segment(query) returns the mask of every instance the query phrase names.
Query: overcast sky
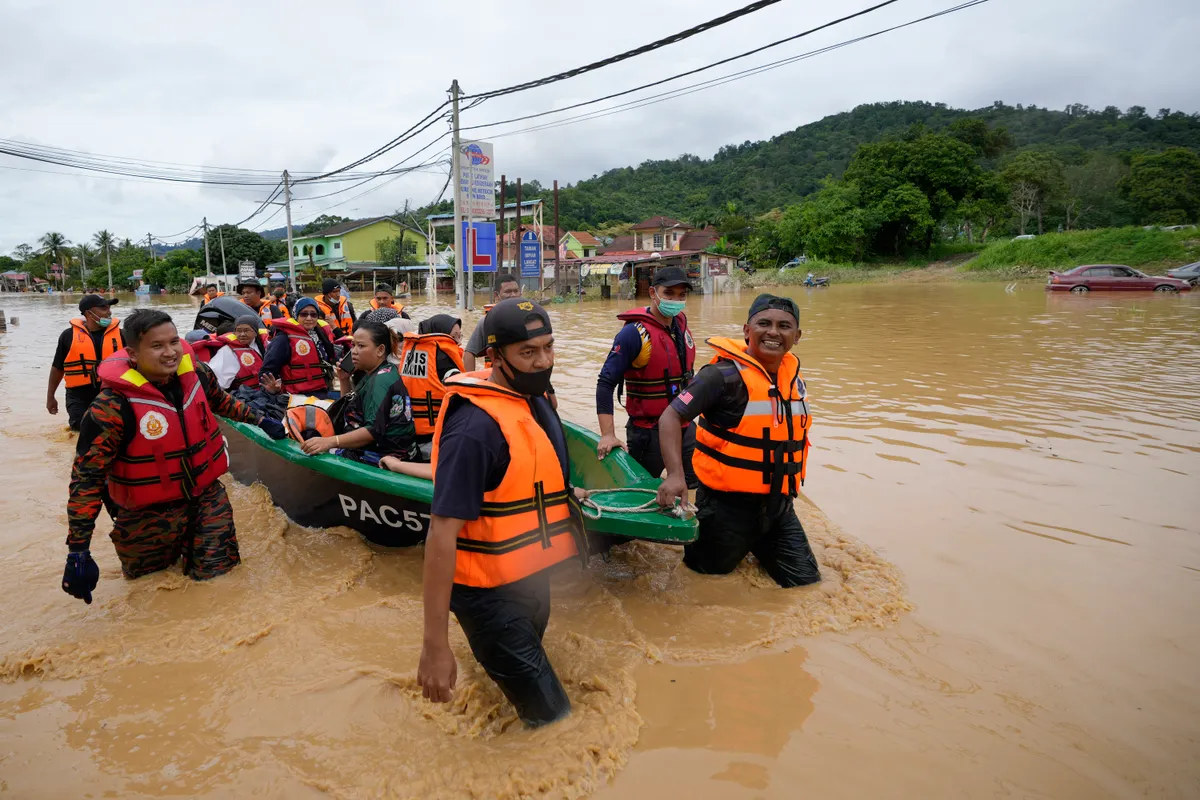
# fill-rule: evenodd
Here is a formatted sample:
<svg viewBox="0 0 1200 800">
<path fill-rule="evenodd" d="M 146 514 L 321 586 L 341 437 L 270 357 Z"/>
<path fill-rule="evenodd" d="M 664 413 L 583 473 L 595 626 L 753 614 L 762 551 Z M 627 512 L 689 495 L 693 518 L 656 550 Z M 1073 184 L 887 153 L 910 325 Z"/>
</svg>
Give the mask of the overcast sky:
<svg viewBox="0 0 1200 800">
<path fill-rule="evenodd" d="M 303 172 L 339 167 L 391 139 L 440 104 L 453 77 L 471 94 L 565 70 L 657 39 L 742 6 L 748 0 L 619 0 L 541 3 L 524 12 L 514 2 L 214 1 L 182 3 L 0 0 L 0 137 L 108 155 L 183 164 Z M 569 183 L 609 169 L 688 152 L 708 158 L 723 144 L 764 139 L 866 102 L 919 99 L 974 109 L 996 100 L 1060 108 L 1070 103 L 1199 110 L 1200 94 L 1193 54 L 1200 37 L 1200 2 L 1193 0 L 992 0 L 987 4 L 788 66 L 651 106 L 545 131 L 499 136 L 534 123 L 510 125 L 478 132 L 495 143 L 496 175 Z M 103 227 L 133 239 L 173 234 L 199 222 L 236 222 L 254 211 L 267 189 L 194 186 L 49 174 L 65 169 L 0 155 L 0 255 L 53 229 L 78 242 Z M 464 127 L 561 107 L 694 68 L 875 4 L 873 0 L 784 0 L 779 4 L 654 53 L 577 78 L 485 103 L 463 114 Z M 299 225 L 323 212 L 357 217 L 388 213 L 410 199 L 415 206 L 435 199 L 446 179 L 438 170 L 403 176 L 360 198 L 374 183 L 331 197 L 294 203 L 294 222 Z M 648 94 L 812 50 L 949 7 L 956 0 L 900 0 L 886 9 Z M 390 167 L 445 129 L 439 127 L 362 169 Z M 297 199 L 344 188 L 340 185 L 299 188 Z M 266 213 L 246 225 L 274 228 L 285 219 L 282 213 L 268 221 Z"/>
</svg>

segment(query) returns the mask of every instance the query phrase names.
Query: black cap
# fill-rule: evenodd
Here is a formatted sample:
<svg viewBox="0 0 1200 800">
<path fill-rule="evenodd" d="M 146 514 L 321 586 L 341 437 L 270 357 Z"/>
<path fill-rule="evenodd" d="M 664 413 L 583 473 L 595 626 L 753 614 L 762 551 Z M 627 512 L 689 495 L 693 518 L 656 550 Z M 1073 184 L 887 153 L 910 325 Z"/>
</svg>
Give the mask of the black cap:
<svg viewBox="0 0 1200 800">
<path fill-rule="evenodd" d="M 338 283 L 336 279 L 330 278 L 326 278 L 322 284 L 322 290 L 323 294 L 329 294 L 338 288 Z"/>
<path fill-rule="evenodd" d="M 235 291 L 240 292 L 244 286 L 251 286 L 260 290 L 260 293 L 266 294 L 262 282 L 257 278 L 249 278 L 240 281 L 237 285 Z"/>
<path fill-rule="evenodd" d="M 119 298 L 107 299 L 97 294 L 88 294 L 81 299 L 78 306 L 80 312 L 82 313 L 94 308 L 104 307 L 108 307 L 119 303 Z"/>
<path fill-rule="evenodd" d="M 799 325 L 799 310 L 797 304 L 789 298 L 777 296 L 767 293 L 763 293 L 756 297 L 749 309 L 748 322 L 761 312 L 773 309 L 783 311 L 793 316 Z"/>
<path fill-rule="evenodd" d="M 552 327 L 547 312 L 538 304 L 530 300 L 519 298 L 510 298 L 497 303 L 488 313 L 484 320 L 487 347 L 498 347 L 520 342 L 552 333 Z M 526 328 L 529 322 L 541 322 L 538 327 L 532 329 Z"/>
<path fill-rule="evenodd" d="M 676 266 L 668 266 L 660 269 L 654 276 L 650 286 L 661 286 L 668 287 L 682 285 L 686 285 L 690 290 L 692 286 L 684 269 Z"/>
</svg>

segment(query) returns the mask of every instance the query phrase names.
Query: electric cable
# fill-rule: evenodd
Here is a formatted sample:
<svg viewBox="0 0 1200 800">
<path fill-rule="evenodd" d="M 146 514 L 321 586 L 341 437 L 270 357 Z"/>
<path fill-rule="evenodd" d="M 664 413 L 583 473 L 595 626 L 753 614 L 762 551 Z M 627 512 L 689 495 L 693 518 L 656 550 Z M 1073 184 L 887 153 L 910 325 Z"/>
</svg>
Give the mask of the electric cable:
<svg viewBox="0 0 1200 800">
<path fill-rule="evenodd" d="M 528 90 L 564 80 L 642 55 L 685 40 L 699 34 L 776 4 L 782 0 L 758 0 L 737 10 L 634 49 L 579 67 L 539 79 L 500 89 L 464 96 L 470 98 L 488 99 Z"/>
</svg>

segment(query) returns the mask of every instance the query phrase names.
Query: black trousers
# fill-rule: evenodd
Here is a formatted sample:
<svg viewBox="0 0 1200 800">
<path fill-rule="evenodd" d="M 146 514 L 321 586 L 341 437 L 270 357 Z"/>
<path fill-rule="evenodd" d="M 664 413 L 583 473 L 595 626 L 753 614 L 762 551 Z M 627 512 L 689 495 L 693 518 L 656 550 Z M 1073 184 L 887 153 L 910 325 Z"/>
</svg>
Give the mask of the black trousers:
<svg viewBox="0 0 1200 800">
<path fill-rule="evenodd" d="M 661 452 L 658 425 L 650 428 L 636 426 L 631 418 L 627 423 L 626 432 L 626 441 L 630 455 L 655 478 L 662 477 L 665 467 Z M 685 478 L 689 489 L 695 489 L 700 485 L 692 467 L 692 459 L 695 447 L 695 423 L 683 428 L 683 451 L 682 455 Z"/>
<path fill-rule="evenodd" d="M 770 576 L 782 587 L 788 588 L 814 583 L 820 580 L 819 569 L 803 528 L 790 499 L 772 503 L 763 495 L 714 491 L 702 483 L 696 493 L 698 540 L 684 548 L 684 564 L 694 571 L 705 574 L 727 574 L 733 571 L 748 553 L 753 553 Z"/>
<path fill-rule="evenodd" d="M 79 387 L 67 388 L 65 392 L 65 404 L 69 425 L 72 430 L 78 430 L 82 418 L 100 391 L 99 387 L 89 385 Z"/>
<path fill-rule="evenodd" d="M 570 701 L 551 665 L 542 643 L 550 612 L 549 573 L 545 570 L 514 583 L 499 587 L 486 589 L 454 584 L 449 605 L 465 633 L 474 656 L 516 709 L 521 721 L 532 728 L 558 721 L 570 712 Z"/>
</svg>

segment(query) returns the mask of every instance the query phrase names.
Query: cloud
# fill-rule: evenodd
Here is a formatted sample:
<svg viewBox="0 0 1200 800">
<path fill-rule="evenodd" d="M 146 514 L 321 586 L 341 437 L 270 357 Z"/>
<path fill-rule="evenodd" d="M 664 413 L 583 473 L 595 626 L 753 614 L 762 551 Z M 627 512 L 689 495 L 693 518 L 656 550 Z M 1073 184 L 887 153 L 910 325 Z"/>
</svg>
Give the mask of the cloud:
<svg viewBox="0 0 1200 800">
<path fill-rule="evenodd" d="M 530 80 L 619 52 L 731 10 L 740 0 L 623 0 L 544 4 L 535 14 L 480 0 L 454 5 L 344 1 L 339 3 L 214 1 L 201 4 L 10 1 L 0 6 L 0 30 L 7 32 L 0 59 L 0 137 L 144 160 L 303 173 L 344 165 L 393 138 L 442 102 L 453 77 L 468 94 Z M 988 4 L 706 91 L 577 124 L 513 136 L 497 136 L 533 122 L 480 130 L 496 142 L 497 174 L 567 184 L 609 169 L 690 152 L 707 158 L 724 144 L 764 139 L 866 102 L 918 99 L 976 108 L 996 100 L 1053 107 L 1076 103 L 1198 110 L 1200 91 L 1185 58 L 1200 35 L 1200 5 L 1191 0 L 1147 0 L 1134 7 L 1120 0 L 993 0 Z M 271 187 L 205 187 L 54 174 L 56 167 L 0 156 L 0 254 L 53 228 L 79 241 L 103 226 L 131 238 L 180 231 L 207 216 L 210 224 L 243 219 L 266 197 Z M 642 57 L 552 85 L 486 102 L 462 113 L 466 126 L 563 107 L 715 61 L 870 5 L 869 0 L 837 0 L 821 4 L 788 1 Z M 350 185 L 298 187 L 294 216 L 298 224 L 323 212 L 363 216 L 434 199 L 445 181 L 444 174 L 415 173 L 322 199 L 302 200 Z M 695 82 L 831 44 L 948 7 L 953 0 L 904 0 L 866 17 L 690 79 Z M 388 167 L 445 130 L 440 124 L 367 167 Z M 572 113 L 600 110 L 631 98 L 621 98 Z"/>
</svg>

